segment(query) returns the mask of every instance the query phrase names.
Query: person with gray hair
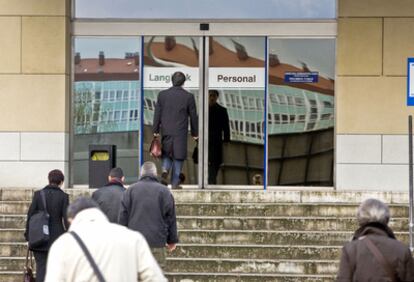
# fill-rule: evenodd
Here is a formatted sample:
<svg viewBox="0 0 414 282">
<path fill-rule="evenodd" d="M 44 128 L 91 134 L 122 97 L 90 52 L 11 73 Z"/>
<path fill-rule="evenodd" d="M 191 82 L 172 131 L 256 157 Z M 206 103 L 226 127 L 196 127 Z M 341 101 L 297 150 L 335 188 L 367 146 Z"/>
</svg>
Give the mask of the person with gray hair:
<svg viewBox="0 0 414 282">
<path fill-rule="evenodd" d="M 367 199 L 361 203 L 357 211 L 357 220 L 359 224 L 359 228 L 355 232 L 351 242 L 346 243 L 342 250 L 339 269 L 337 277 L 337 282 L 366 281 L 414 281 L 414 262 L 410 251 L 408 247 L 397 240 L 392 230 L 388 225 L 390 218 L 390 212 L 388 206 L 384 203 L 376 199 Z"/>
<path fill-rule="evenodd" d="M 157 177 L 157 170 L 154 162 L 146 162 L 141 166 L 140 178 L 138 182 L 130 186 L 124 194 L 121 203 L 119 218 L 118 223 L 131 229 L 142 233 L 146 239 L 161 267 L 165 269 L 165 248 L 172 252 L 176 247 L 178 240 L 175 207 L 174 199 L 172 194 L 166 186 L 159 183 Z"/>
<path fill-rule="evenodd" d="M 68 219 L 71 224 L 68 232 L 58 238 L 51 247 L 47 265 L 46 282 L 67 281 L 98 281 L 97 276 L 80 245 L 75 238 L 76 234 L 84 244 L 95 262 L 105 281 L 115 281 L 119 282 L 140 281 L 152 282 L 167 281 L 153 256 L 145 239 L 140 233 L 129 230 L 123 226 L 109 222 L 106 216 L 100 210 L 96 202 L 89 198 L 81 197 L 76 200 L 69 206 L 67 211 Z"/>
</svg>

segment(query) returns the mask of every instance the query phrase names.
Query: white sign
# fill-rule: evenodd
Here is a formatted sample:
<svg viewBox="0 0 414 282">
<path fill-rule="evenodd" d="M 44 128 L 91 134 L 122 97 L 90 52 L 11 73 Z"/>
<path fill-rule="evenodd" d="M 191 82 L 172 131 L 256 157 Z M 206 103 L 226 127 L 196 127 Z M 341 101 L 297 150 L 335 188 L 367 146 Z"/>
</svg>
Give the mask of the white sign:
<svg viewBox="0 0 414 282">
<path fill-rule="evenodd" d="M 409 65 L 409 97 L 414 97 L 414 62 L 410 62 Z"/>
<path fill-rule="evenodd" d="M 144 67 L 144 88 L 146 89 L 150 88 L 159 89 L 166 89 L 172 87 L 171 77 L 174 72 L 179 71 L 183 72 L 186 76 L 186 80 L 184 84 L 184 88 L 189 88 L 187 89 L 195 88 L 199 88 L 199 68 L 187 67 L 188 68 L 170 67 Z"/>
<path fill-rule="evenodd" d="M 234 88 L 238 89 L 243 88 L 265 88 L 265 68 L 209 68 L 209 88 L 215 88 L 219 89 L 228 88 Z"/>
<path fill-rule="evenodd" d="M 209 68 L 209 81 L 208 88 L 224 89 L 228 88 L 232 89 L 243 89 L 248 88 L 263 89 L 265 86 L 265 68 Z M 186 80 L 184 84 L 184 88 L 191 89 L 199 89 L 199 68 L 187 67 L 189 68 L 169 67 L 144 67 L 144 89 L 166 89 L 172 86 L 171 77 L 174 72 L 179 71 L 183 72 L 186 76 Z"/>
</svg>

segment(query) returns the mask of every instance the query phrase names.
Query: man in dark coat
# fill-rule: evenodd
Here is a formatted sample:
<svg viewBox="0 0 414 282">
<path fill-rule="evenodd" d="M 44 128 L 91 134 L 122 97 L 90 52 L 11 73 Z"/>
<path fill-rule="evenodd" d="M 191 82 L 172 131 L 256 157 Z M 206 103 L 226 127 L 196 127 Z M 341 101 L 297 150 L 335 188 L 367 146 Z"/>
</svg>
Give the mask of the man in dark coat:
<svg viewBox="0 0 414 282">
<path fill-rule="evenodd" d="M 48 176 L 49 184 L 41 190 L 34 193 L 32 201 L 28 211 L 26 225 L 26 229 L 24 234 L 26 241 L 29 241 L 29 222 L 31 217 L 39 211 L 44 211 L 45 209 L 42 198 L 41 193 L 44 193 L 46 204 L 46 210 L 49 215 L 49 241 L 43 245 L 30 249 L 33 251 L 36 263 L 36 282 L 43 282 L 45 277 L 47 259 L 49 250 L 54 241 L 62 234 L 66 231 L 69 225 L 68 223 L 66 214 L 69 203 L 69 196 L 61 190 L 64 180 L 64 174 L 59 170 L 56 169 L 49 172 Z"/>
<path fill-rule="evenodd" d="M 362 203 L 358 209 L 357 217 L 360 227 L 355 233 L 353 239 L 343 247 L 337 279 L 338 282 L 365 281 L 414 281 L 414 262 L 410 251 L 408 247 L 396 239 L 393 232 L 388 226 L 390 215 L 388 206 L 376 199 L 368 199 Z M 381 256 L 383 257 L 384 262 L 381 262 Z M 370 247 L 370 242 L 374 245 Z M 375 255 L 377 251 L 380 255 Z"/>
<path fill-rule="evenodd" d="M 120 205 L 123 194 L 126 189 L 124 188 L 123 184 L 125 180 L 124 174 L 121 168 L 117 167 L 112 169 L 111 170 L 108 177 L 108 183 L 103 187 L 97 190 L 92 194 L 92 198 L 99 206 L 102 211 L 108 218 L 110 222 L 114 223 L 118 223 L 118 218 Z"/>
<path fill-rule="evenodd" d="M 171 192 L 166 186 L 159 183 L 157 179 L 157 170 L 154 162 L 146 162 L 141 166 L 140 179 L 137 183 L 130 186 L 124 194 L 121 204 L 119 219 L 119 224 L 126 226 L 133 230 L 139 231 L 146 239 L 155 257 L 162 268 L 165 268 L 165 248 L 172 252 L 175 249 L 178 242 L 178 238 L 174 198 Z"/>
<path fill-rule="evenodd" d="M 181 72 L 175 72 L 172 76 L 173 87 L 159 93 L 155 109 L 153 124 L 153 134 L 156 139 L 162 133 L 162 178 L 165 182 L 171 169 L 171 183 L 173 189 L 180 189 L 180 175 L 184 161 L 187 157 L 187 145 L 188 123 L 188 118 L 190 118 L 191 134 L 196 141 L 198 138 L 198 125 L 195 99 L 193 95 L 182 88 L 185 81 L 185 75 Z"/>
<path fill-rule="evenodd" d="M 229 142 L 230 140 L 229 118 L 228 116 L 227 109 L 216 102 L 219 96 L 219 92 L 216 90 L 209 90 L 209 143 L 208 176 L 208 184 L 216 184 L 216 180 L 217 174 L 221 165 L 223 161 L 223 142 Z"/>
</svg>

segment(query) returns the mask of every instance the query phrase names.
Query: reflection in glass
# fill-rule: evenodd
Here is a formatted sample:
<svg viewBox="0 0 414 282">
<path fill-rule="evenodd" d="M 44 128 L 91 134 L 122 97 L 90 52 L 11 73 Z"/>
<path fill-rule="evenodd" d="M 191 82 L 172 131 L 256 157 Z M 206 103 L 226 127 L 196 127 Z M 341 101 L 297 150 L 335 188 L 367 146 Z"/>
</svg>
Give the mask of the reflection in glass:
<svg viewBox="0 0 414 282">
<path fill-rule="evenodd" d="M 262 19 L 330 19 L 335 18 L 336 4 L 336 0 L 262 0 L 258 1 L 250 0 L 213 0 L 205 1 L 183 0 L 168 1 L 162 0 L 143 1 L 129 0 L 76 0 L 75 7 L 75 13 L 77 18 L 126 18 L 149 19 Z"/>
<path fill-rule="evenodd" d="M 73 184 L 88 184 L 88 144 L 115 144 L 117 148 L 117 166 L 123 168 L 127 183 L 135 182 L 138 178 L 139 155 L 138 148 L 139 111 L 138 102 L 140 91 L 139 71 L 140 67 L 140 38 L 76 38 L 74 62 L 75 69 L 73 91 L 73 127 L 74 131 Z"/>
<path fill-rule="evenodd" d="M 226 110 L 229 118 L 230 142 L 227 142 L 224 129 L 217 138 L 217 127 L 221 127 L 226 120 L 218 108 L 212 109 L 210 104 L 209 114 L 221 116 L 209 116 L 209 184 L 258 185 L 263 185 L 264 133 L 263 123 L 264 119 L 265 75 L 265 37 L 210 37 L 209 64 L 209 90 L 216 90 L 220 94 L 216 103 Z"/>
<path fill-rule="evenodd" d="M 308 185 L 333 186 L 333 141 L 334 119 L 334 83 L 335 41 L 330 39 L 269 39 L 269 50 L 268 119 L 268 177 L 269 185 Z"/>
<path fill-rule="evenodd" d="M 144 101 L 143 105 L 144 121 L 144 161 L 155 161 L 149 154 L 149 147 L 153 137 L 152 128 L 154 116 L 154 112 L 159 92 L 172 87 L 171 75 L 177 71 L 181 71 L 187 76 L 183 88 L 193 94 L 196 102 L 196 108 L 199 109 L 198 102 L 199 80 L 199 37 L 191 37 L 153 36 L 144 38 Z M 192 159 L 192 153 L 196 144 L 193 140 L 189 130 L 187 138 L 187 157 L 182 172 L 185 178 L 183 184 L 197 184 L 197 168 Z M 157 160 L 156 163 L 159 171 L 161 171 L 161 160 Z"/>
</svg>

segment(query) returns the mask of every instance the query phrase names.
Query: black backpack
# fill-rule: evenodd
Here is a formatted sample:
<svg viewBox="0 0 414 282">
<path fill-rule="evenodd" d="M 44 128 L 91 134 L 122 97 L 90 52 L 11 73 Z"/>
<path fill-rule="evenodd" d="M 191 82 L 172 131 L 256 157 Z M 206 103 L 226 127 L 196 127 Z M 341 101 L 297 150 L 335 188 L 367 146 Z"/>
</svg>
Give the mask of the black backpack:
<svg viewBox="0 0 414 282">
<path fill-rule="evenodd" d="M 47 211 L 46 206 L 46 200 L 44 191 L 42 190 L 40 193 L 44 209 L 45 210 L 40 210 L 30 217 L 29 223 L 28 234 L 28 241 L 30 249 L 39 247 L 45 245 L 49 240 L 49 218 L 50 216 Z"/>
</svg>

